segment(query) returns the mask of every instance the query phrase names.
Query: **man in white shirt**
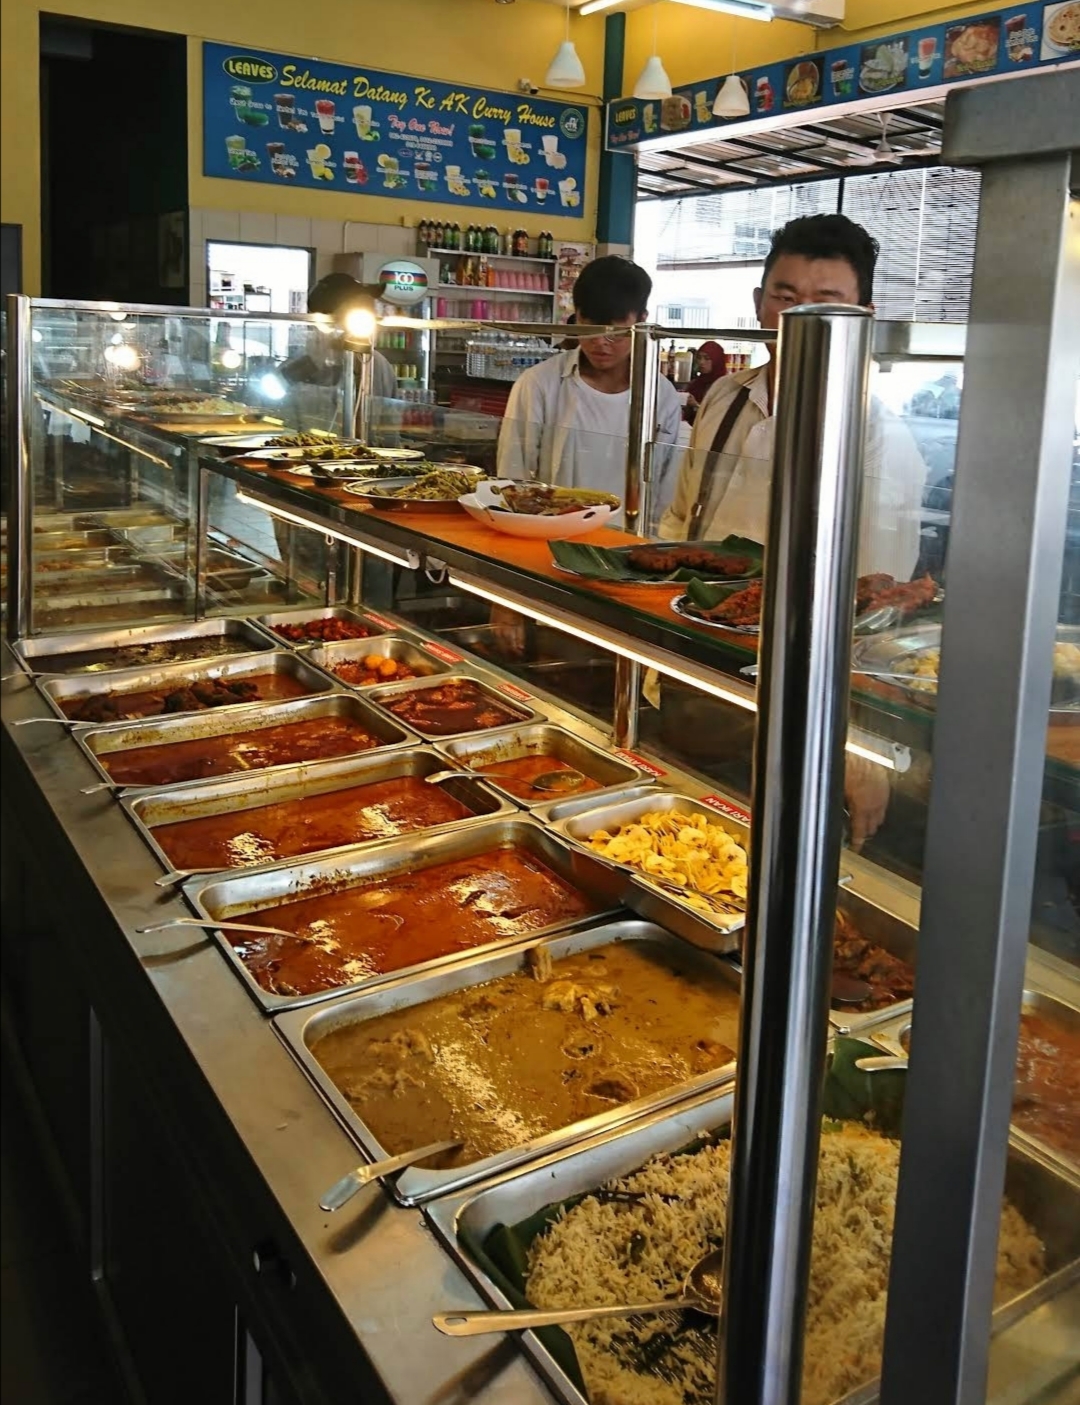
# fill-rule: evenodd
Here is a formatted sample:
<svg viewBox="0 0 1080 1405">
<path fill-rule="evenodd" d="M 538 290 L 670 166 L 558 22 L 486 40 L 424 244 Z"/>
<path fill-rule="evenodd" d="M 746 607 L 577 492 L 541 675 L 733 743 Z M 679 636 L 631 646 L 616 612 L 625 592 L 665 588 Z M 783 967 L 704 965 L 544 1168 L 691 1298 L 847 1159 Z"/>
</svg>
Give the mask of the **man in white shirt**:
<svg viewBox="0 0 1080 1405">
<path fill-rule="evenodd" d="M 723 378 L 712 387 L 701 406 L 671 506 L 660 521 L 659 535 L 667 540 L 721 539 L 730 533 L 765 542 L 775 429 L 774 404 L 776 374 L 775 347 L 771 347 L 766 365 Z M 765 265 L 762 286 L 754 292 L 758 320 L 764 328 L 776 329 L 785 308 L 818 302 L 872 306 L 872 284 L 878 246 L 865 230 L 842 215 L 820 215 L 793 220 L 775 235 Z M 910 580 L 919 556 L 922 497 L 927 470 L 908 427 L 875 398 L 871 397 L 865 455 L 858 561 L 858 573 L 885 572 L 902 581 Z"/>
<path fill-rule="evenodd" d="M 775 427 L 776 348 L 771 347 L 765 366 L 724 377 L 710 389 L 696 418 L 690 446 L 678 478 L 672 505 L 663 515 L 658 534 L 668 540 L 720 540 L 730 533 L 765 542 Z M 757 317 L 763 328 L 778 329 L 781 312 L 798 305 L 836 303 L 872 307 L 873 276 L 879 246 L 863 228 L 840 214 L 795 218 L 775 234 L 764 267 L 762 285 L 754 294 Z M 922 497 L 926 468 L 908 428 L 872 397 L 866 445 L 858 559 L 859 574 L 883 571 L 902 581 L 910 579 L 918 560 Z M 851 842 L 856 851 L 877 831 L 885 816 L 890 794 L 886 770 L 849 753 L 846 759 L 845 793 L 851 820 Z M 673 712 L 671 726 L 681 735 L 706 724 Z"/>
<path fill-rule="evenodd" d="M 630 336 L 585 337 L 575 349 L 566 350 L 523 372 L 512 389 L 500 433 L 497 471 L 501 477 L 538 480 L 562 486 L 586 487 L 624 497 L 630 392 Z M 646 271 L 625 258 L 606 255 L 585 266 L 573 289 L 576 322 L 629 328 L 645 319 L 652 283 Z M 679 434 L 682 407 L 673 386 L 666 379 L 660 381 L 655 438 L 658 443 L 675 445 Z M 654 499 L 664 499 L 664 478 L 672 474 L 672 453 L 654 455 Z"/>
</svg>

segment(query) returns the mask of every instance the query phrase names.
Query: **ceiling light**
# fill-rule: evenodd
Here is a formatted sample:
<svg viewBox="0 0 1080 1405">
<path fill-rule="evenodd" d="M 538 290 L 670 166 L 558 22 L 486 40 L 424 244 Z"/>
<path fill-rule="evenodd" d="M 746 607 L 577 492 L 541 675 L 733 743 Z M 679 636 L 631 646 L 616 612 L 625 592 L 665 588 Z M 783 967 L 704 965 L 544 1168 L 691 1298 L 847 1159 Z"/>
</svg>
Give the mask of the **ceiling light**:
<svg viewBox="0 0 1080 1405">
<path fill-rule="evenodd" d="M 729 119 L 747 116 L 750 112 L 749 96 L 743 82 L 736 74 L 732 72 L 720 87 L 711 109 L 715 116 Z"/>
<path fill-rule="evenodd" d="M 578 12 L 580 16 L 586 16 L 612 8 L 618 4 L 624 3 L 624 0 L 586 0 L 586 2 L 580 6 Z"/>
<path fill-rule="evenodd" d="M 633 88 L 633 96 L 638 99 L 666 99 L 672 95 L 672 86 L 658 53 L 657 31 L 658 27 L 658 4 L 653 4 L 653 36 L 652 55 L 648 59 Z"/>
<path fill-rule="evenodd" d="M 708 10 L 735 15 L 739 17 L 769 22 L 775 17 L 772 5 L 765 3 L 757 3 L 753 0 L 677 0 L 677 2 Z"/>
<path fill-rule="evenodd" d="M 238 369 L 242 363 L 242 357 L 240 352 L 232 348 L 226 348 L 221 352 L 220 359 L 220 364 L 225 369 Z"/>
<path fill-rule="evenodd" d="M 569 25 L 570 5 L 568 0 L 565 9 L 565 39 L 557 51 L 545 75 L 544 84 L 547 88 L 571 89 L 583 87 L 586 81 L 584 69 L 575 47 L 569 36 Z"/>
<path fill-rule="evenodd" d="M 672 95 L 672 85 L 659 56 L 654 53 L 647 61 L 633 88 L 633 96 L 638 99 L 664 99 Z"/>
</svg>

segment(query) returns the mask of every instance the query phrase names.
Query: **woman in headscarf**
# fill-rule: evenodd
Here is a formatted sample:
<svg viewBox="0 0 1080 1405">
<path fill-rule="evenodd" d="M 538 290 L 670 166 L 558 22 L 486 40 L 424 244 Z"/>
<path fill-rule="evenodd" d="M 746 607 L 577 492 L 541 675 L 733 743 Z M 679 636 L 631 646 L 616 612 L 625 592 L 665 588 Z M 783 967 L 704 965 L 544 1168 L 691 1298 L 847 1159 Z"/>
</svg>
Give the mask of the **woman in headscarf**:
<svg viewBox="0 0 1080 1405">
<path fill-rule="evenodd" d="M 699 348 L 696 354 L 697 373 L 688 388 L 688 405 L 695 409 L 700 406 L 706 394 L 715 382 L 727 373 L 727 357 L 722 347 L 714 341 L 708 341 Z"/>
</svg>

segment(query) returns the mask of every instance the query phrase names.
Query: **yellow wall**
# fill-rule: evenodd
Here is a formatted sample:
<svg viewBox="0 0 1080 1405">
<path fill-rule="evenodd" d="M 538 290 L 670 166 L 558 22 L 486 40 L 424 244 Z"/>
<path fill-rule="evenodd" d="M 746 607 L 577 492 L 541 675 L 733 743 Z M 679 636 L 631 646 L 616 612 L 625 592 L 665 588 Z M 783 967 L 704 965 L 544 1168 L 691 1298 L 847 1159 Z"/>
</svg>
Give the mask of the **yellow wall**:
<svg viewBox="0 0 1080 1405">
<path fill-rule="evenodd" d="M 844 26 L 821 30 L 787 22 L 762 23 L 680 4 L 647 5 L 628 13 L 623 93 L 629 94 L 648 56 L 653 52 L 653 26 L 656 21 L 657 47 L 673 85 L 680 86 L 732 71 L 781 60 L 805 52 L 832 48 L 908 28 L 921 21 L 934 22 L 991 10 L 1003 0 L 974 0 L 970 3 L 943 7 L 928 5 L 925 0 L 847 0 Z"/>
<path fill-rule="evenodd" d="M 38 111 L 39 19 L 42 12 L 189 35 L 189 203 L 195 207 L 306 216 L 317 219 L 415 225 L 422 217 L 461 217 L 462 209 L 351 194 L 288 189 L 207 178 L 202 175 L 201 60 L 198 40 L 206 39 L 359 64 L 471 85 L 513 90 L 521 76 L 539 84 L 563 33 L 564 17 L 555 5 L 531 2 L 497 6 L 490 0 L 260 0 L 256 6 L 234 0 L 177 0 L 152 5 L 143 0 L 4 0 L 0 8 L 0 162 L 2 166 L 2 220 L 23 225 L 24 285 L 32 293 L 40 287 L 40 149 Z M 534 233 L 546 227 L 558 238 L 591 239 L 594 235 L 596 178 L 602 125 L 598 111 L 591 124 L 591 148 L 583 220 L 546 217 L 520 220 Z M 587 74 L 586 94 L 601 92 L 604 21 L 598 16 L 572 22 L 572 33 Z"/>
</svg>

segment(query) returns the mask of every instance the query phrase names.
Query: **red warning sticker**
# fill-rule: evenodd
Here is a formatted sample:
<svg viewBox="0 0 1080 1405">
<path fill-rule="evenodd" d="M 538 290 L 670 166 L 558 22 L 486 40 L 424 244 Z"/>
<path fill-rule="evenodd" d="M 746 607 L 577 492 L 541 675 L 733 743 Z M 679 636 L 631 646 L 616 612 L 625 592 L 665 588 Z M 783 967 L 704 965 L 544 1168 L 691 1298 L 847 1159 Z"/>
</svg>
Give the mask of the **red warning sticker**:
<svg viewBox="0 0 1080 1405">
<path fill-rule="evenodd" d="M 730 802 L 715 794 L 708 794 L 698 798 L 700 803 L 745 826 L 750 826 L 750 815 L 747 810 Z"/>
</svg>

